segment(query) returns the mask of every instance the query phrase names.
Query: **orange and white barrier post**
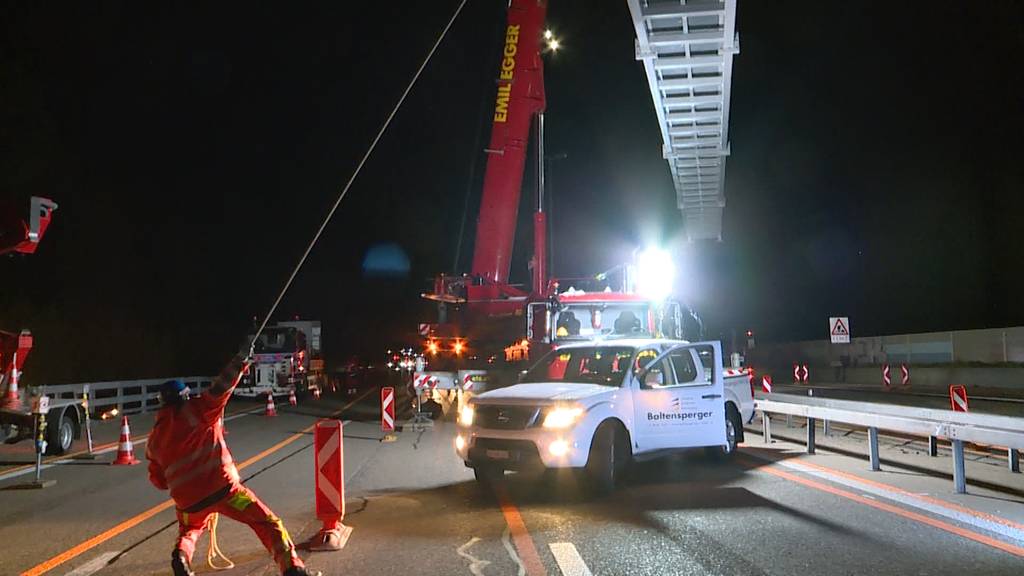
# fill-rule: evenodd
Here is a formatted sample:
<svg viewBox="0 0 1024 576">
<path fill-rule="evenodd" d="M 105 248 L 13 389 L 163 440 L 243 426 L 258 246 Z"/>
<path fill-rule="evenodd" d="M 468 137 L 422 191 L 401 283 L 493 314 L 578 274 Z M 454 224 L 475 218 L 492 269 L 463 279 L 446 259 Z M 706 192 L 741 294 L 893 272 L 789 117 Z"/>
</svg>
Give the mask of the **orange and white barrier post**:
<svg viewBox="0 0 1024 576">
<path fill-rule="evenodd" d="M 764 393 L 772 393 L 772 379 L 770 375 L 763 375 L 762 378 L 762 389 Z"/>
<path fill-rule="evenodd" d="M 965 386 L 963 385 L 951 385 L 949 389 L 951 404 L 951 409 L 956 412 L 968 412 L 968 398 Z"/>
<path fill-rule="evenodd" d="M 117 454 L 115 459 L 111 465 L 135 465 L 141 463 L 134 455 L 133 445 L 131 440 L 128 415 L 122 416 L 122 422 Z"/>
<path fill-rule="evenodd" d="M 390 387 L 383 387 L 381 390 L 381 408 L 382 412 L 381 423 L 381 428 L 383 432 L 388 433 L 395 431 L 395 399 L 394 388 Z"/>
<path fill-rule="evenodd" d="M 325 420 L 317 421 L 314 431 L 315 461 L 315 504 L 317 517 L 322 523 L 322 528 L 307 544 L 309 549 L 315 551 L 330 551 L 341 550 L 346 544 L 352 529 L 342 524 L 345 512 L 344 484 L 343 423 L 337 419 Z"/>
</svg>

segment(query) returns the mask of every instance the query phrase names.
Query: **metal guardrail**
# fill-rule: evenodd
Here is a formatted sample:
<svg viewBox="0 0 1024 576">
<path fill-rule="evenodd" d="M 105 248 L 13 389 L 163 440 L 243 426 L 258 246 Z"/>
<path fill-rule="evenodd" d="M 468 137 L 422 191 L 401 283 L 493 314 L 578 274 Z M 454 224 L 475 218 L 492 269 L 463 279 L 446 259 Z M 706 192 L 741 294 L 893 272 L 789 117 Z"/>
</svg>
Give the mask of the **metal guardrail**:
<svg viewBox="0 0 1024 576">
<path fill-rule="evenodd" d="M 120 413 L 142 413 L 160 409 L 158 394 L 160 385 L 170 378 L 151 379 L 103 382 L 95 382 L 36 387 L 34 391 L 42 393 L 55 399 L 80 399 L 87 391 L 90 410 L 95 413 L 103 413 L 115 407 Z M 203 390 L 210 386 L 213 378 L 208 376 L 179 377 L 194 391 Z"/>
<path fill-rule="evenodd" d="M 1024 418 L 959 412 L 864 402 L 818 398 L 774 393 L 770 399 L 755 398 L 755 410 L 761 411 L 763 436 L 766 443 L 771 441 L 771 414 L 783 414 L 807 418 L 807 453 L 815 453 L 816 420 L 823 420 L 827 432 L 829 421 L 868 428 L 871 470 L 881 470 L 878 444 L 878 430 L 884 430 L 929 438 L 929 455 L 937 456 L 937 438 L 946 438 L 952 443 L 954 466 L 954 485 L 957 493 L 966 493 L 966 475 L 964 463 L 964 441 L 1006 448 L 1010 472 L 1020 473 L 1020 449 L 1024 448 Z"/>
</svg>

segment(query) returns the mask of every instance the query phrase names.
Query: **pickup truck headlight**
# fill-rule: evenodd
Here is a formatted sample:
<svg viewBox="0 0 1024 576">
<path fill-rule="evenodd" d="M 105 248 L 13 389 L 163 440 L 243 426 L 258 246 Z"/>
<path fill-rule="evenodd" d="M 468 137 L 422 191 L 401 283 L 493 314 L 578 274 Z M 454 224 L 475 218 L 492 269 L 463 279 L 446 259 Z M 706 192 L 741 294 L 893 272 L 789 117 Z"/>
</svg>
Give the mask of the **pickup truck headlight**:
<svg viewBox="0 0 1024 576">
<path fill-rule="evenodd" d="M 575 424 L 584 411 L 581 407 L 558 407 L 547 412 L 542 425 L 544 428 L 559 429 L 569 428 Z"/>
<path fill-rule="evenodd" d="M 466 426 L 472 426 L 474 420 L 475 414 L 475 410 L 473 406 L 467 404 L 460 410 L 459 417 L 459 424 Z"/>
</svg>

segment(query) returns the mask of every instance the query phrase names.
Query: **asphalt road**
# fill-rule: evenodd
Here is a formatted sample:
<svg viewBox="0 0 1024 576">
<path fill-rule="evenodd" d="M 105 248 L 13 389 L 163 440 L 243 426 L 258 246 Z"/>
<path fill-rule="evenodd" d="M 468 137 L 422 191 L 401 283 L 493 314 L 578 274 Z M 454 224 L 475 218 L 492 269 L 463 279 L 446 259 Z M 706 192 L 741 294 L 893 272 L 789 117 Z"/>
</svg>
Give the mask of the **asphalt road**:
<svg viewBox="0 0 1024 576">
<path fill-rule="evenodd" d="M 698 453 L 638 465 L 623 487 L 609 497 L 586 499 L 572 476 L 551 480 L 510 474 L 495 490 L 481 489 L 453 452 L 450 422 L 423 432 L 401 431 L 396 442 L 383 443 L 377 420 L 375 390 L 364 398 L 343 410 L 347 517 L 353 532 L 344 551 L 308 555 L 308 564 L 329 574 L 500 575 L 677 574 L 1017 574 L 1024 563 L 1024 498 L 971 487 L 971 495 L 952 495 L 948 480 L 896 469 L 870 474 L 861 460 L 835 454 L 802 455 L 784 443 L 762 446 L 759 437 L 749 437 L 736 461 L 714 465 Z M 167 574 L 175 520 L 165 494 L 149 486 L 144 466 L 112 467 L 110 453 L 91 463 L 71 462 L 44 470 L 44 477 L 58 480 L 55 486 L 39 491 L 0 491 L 0 574 L 142 575 Z M 308 431 L 315 419 L 343 408 L 349 399 L 337 397 L 280 408 L 279 417 L 267 418 L 258 413 L 238 416 L 228 423 L 228 441 L 248 485 L 280 515 L 298 542 L 307 539 L 320 527 L 314 515 L 312 438 Z M 217 530 L 221 547 L 237 566 L 223 574 L 275 574 L 275 569 L 249 530 L 224 519 Z M 969 475 L 1010 475 L 1001 467 L 972 463 Z M 205 573 L 205 537 L 196 556 L 196 569 Z M 0 469 L 0 490 L 25 477 L 6 478 Z M 133 431 L 139 437 L 148 432 L 142 418 Z M 253 404 L 232 404 L 230 411 L 253 409 Z M 137 444 L 136 453 L 141 458 L 145 445 Z M 1009 480 L 1024 485 L 1019 474 Z"/>
</svg>

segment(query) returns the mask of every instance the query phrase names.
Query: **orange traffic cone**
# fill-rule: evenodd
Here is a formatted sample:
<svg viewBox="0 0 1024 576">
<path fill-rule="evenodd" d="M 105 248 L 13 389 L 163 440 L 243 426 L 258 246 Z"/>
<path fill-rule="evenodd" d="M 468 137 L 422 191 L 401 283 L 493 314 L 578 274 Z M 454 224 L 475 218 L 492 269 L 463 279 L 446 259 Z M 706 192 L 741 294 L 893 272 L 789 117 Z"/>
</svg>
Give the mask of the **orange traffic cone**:
<svg viewBox="0 0 1024 576">
<path fill-rule="evenodd" d="M 313 388 L 313 395 L 316 400 L 320 400 L 321 395 L 319 387 L 315 387 L 317 388 Z"/>
<path fill-rule="evenodd" d="M 267 401 L 265 413 L 265 416 L 272 417 L 277 416 L 276 410 L 274 402 L 272 393 L 268 392 L 267 395 Z"/>
<path fill-rule="evenodd" d="M 297 401 L 294 388 L 292 388 L 289 392 L 289 403 L 292 407 L 297 405 Z"/>
<path fill-rule="evenodd" d="M 126 414 L 122 419 L 122 423 L 117 455 L 111 465 L 135 465 L 141 462 L 135 458 L 134 453 L 133 446 L 130 435 L 129 421 Z"/>
</svg>

